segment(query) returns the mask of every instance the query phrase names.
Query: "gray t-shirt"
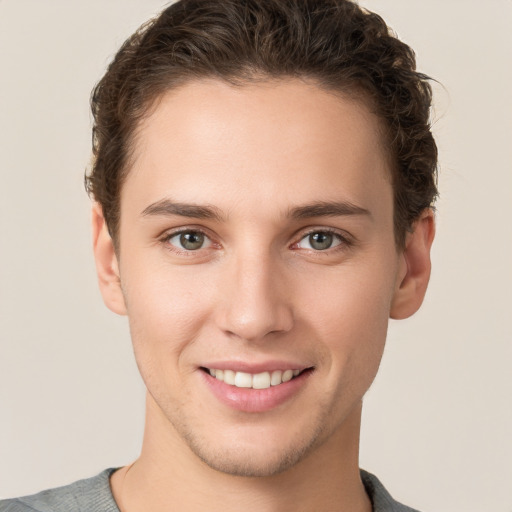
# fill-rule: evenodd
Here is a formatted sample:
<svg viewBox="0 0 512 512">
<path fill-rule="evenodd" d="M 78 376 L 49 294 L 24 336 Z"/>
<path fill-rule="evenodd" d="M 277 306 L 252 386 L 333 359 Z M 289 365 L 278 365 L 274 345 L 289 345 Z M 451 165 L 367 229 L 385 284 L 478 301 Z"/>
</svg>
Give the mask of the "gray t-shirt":
<svg viewBox="0 0 512 512">
<path fill-rule="evenodd" d="M 0 500 L 0 512 L 119 512 L 111 491 L 109 481 L 110 476 L 116 469 L 112 468 L 106 470 L 94 477 L 78 481 L 67 486 L 46 490 L 34 495 L 6 500 Z M 366 490 L 373 504 L 373 512 L 419 512 L 395 501 L 376 477 L 368 472 L 361 470 L 361 476 Z"/>
</svg>

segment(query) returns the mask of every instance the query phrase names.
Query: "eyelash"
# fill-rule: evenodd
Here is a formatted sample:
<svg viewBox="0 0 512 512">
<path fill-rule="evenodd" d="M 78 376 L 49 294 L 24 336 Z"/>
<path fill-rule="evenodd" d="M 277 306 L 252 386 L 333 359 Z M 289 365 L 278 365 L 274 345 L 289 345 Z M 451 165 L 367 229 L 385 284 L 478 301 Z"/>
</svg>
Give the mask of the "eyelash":
<svg viewBox="0 0 512 512">
<path fill-rule="evenodd" d="M 302 235 L 298 242 L 295 242 L 292 246 L 296 246 L 305 239 L 314 234 L 320 233 L 333 235 L 339 242 L 338 244 L 333 247 L 330 247 L 324 250 L 305 249 L 316 255 L 322 256 L 325 255 L 330 255 L 334 252 L 341 251 L 345 250 L 353 246 L 354 242 L 347 234 L 343 235 L 337 230 L 330 228 L 313 228 L 307 232 Z"/>
<path fill-rule="evenodd" d="M 172 232 L 168 232 L 161 238 L 161 242 L 163 243 L 167 250 L 179 255 L 183 255 L 188 257 L 192 257 L 196 254 L 200 252 L 202 248 L 195 250 L 190 250 L 182 249 L 172 244 L 170 244 L 170 240 L 175 237 L 188 233 L 200 234 L 210 241 L 211 245 L 217 245 L 213 241 L 211 237 L 204 230 L 197 228 L 183 228 Z"/>
<path fill-rule="evenodd" d="M 298 245 L 302 241 L 313 234 L 331 234 L 340 242 L 333 247 L 330 247 L 324 250 L 304 249 L 316 255 L 328 255 L 341 250 L 345 250 L 351 247 L 354 243 L 348 235 L 342 235 L 339 231 L 329 228 L 316 228 L 303 233 L 298 241 L 291 244 L 291 248 L 295 248 L 295 250 L 299 250 Z M 212 246 L 219 245 L 214 242 L 207 232 L 199 228 L 182 228 L 176 231 L 168 232 L 161 238 L 161 242 L 165 245 L 166 249 L 176 254 L 192 257 L 201 251 L 202 247 L 196 250 L 191 250 L 181 249 L 170 243 L 171 239 L 183 234 L 190 233 L 200 234 L 210 241 Z"/>
</svg>

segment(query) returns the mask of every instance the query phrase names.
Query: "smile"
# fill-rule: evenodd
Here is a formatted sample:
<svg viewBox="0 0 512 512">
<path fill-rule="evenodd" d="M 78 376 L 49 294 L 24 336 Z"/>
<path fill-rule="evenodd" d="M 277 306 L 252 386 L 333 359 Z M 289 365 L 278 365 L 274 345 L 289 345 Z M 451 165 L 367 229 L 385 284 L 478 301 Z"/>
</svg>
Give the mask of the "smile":
<svg viewBox="0 0 512 512">
<path fill-rule="evenodd" d="M 255 374 L 245 372 L 241 372 L 227 369 L 226 370 L 206 368 L 210 375 L 218 380 L 223 382 L 228 385 L 240 388 L 265 389 L 285 383 L 298 376 L 302 371 L 298 369 L 276 370 L 271 372 L 267 371 Z"/>
<path fill-rule="evenodd" d="M 310 377 L 314 372 L 315 366 L 290 365 L 286 369 L 286 363 L 279 369 L 281 365 L 277 362 L 272 362 L 268 365 L 260 364 L 247 365 L 242 363 L 236 363 L 232 365 L 227 362 L 223 362 L 200 367 L 203 380 L 207 387 L 220 402 L 231 408 L 242 412 L 259 413 L 269 411 L 295 397 L 306 387 Z"/>
</svg>

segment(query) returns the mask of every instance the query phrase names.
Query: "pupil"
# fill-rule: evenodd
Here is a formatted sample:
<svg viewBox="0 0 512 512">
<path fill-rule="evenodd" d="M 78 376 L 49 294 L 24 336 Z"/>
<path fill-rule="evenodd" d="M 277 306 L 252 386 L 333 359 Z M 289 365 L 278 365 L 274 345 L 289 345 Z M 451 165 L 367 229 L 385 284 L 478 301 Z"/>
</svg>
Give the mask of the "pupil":
<svg viewBox="0 0 512 512">
<path fill-rule="evenodd" d="M 315 249 L 320 250 L 324 250 L 329 248 L 332 244 L 333 239 L 333 235 L 329 233 L 315 233 L 310 236 L 310 245 Z"/>
<path fill-rule="evenodd" d="M 180 242 L 182 246 L 186 249 L 190 250 L 194 250 L 198 249 L 202 246 L 204 241 L 204 236 L 200 233 L 190 232 L 188 233 L 184 233 L 180 235 Z"/>
</svg>

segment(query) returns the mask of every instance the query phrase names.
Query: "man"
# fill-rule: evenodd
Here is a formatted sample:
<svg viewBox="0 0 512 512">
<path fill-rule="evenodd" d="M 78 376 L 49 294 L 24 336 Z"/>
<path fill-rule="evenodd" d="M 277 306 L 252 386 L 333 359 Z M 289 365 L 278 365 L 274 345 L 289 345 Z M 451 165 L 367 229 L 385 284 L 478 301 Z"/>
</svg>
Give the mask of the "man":
<svg viewBox="0 0 512 512">
<path fill-rule="evenodd" d="M 141 456 L 132 464 L 62 488 L 0 503 L 0 511 L 134 511 L 199 510 L 401 511 L 412 510 L 394 501 L 375 476 L 358 469 L 358 451 L 362 398 L 376 375 L 385 342 L 388 318 L 407 318 L 420 307 L 429 281 L 437 152 L 429 127 L 430 88 L 425 76 L 415 71 L 413 51 L 390 34 L 382 19 L 347 0 L 180 0 L 142 28 L 124 44 L 92 95 L 94 164 L 85 181 L 93 198 L 93 239 L 100 288 L 108 308 L 128 317 L 136 360 L 147 389 L 146 426 Z"/>
</svg>

